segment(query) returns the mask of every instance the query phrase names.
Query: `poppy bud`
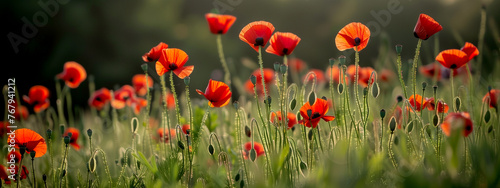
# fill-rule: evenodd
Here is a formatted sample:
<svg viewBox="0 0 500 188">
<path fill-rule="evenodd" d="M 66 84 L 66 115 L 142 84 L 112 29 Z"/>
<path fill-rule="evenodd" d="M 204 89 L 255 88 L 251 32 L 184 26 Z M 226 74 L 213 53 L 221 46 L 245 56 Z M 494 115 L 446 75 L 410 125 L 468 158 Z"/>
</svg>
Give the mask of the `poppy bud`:
<svg viewBox="0 0 500 188">
<path fill-rule="evenodd" d="M 43 174 L 42 178 L 45 183 L 47 179 L 47 175 L 45 174 Z"/>
<path fill-rule="evenodd" d="M 138 122 L 138 118 L 136 117 L 135 117 L 131 119 L 131 127 L 132 133 L 135 133 L 133 134 L 137 133 Z"/>
<path fill-rule="evenodd" d="M 363 88 L 363 95 L 366 96 L 368 95 L 368 87 L 364 87 L 366 88 Z"/>
<path fill-rule="evenodd" d="M 312 114 L 312 110 L 310 109 L 308 109 L 307 112 L 308 117 L 311 118 Z"/>
<path fill-rule="evenodd" d="M 334 65 L 335 61 L 335 59 L 334 58 L 330 58 L 329 61 L 330 67 L 332 67 Z"/>
<path fill-rule="evenodd" d="M 257 156 L 256 150 L 252 147 L 252 149 L 250 151 L 250 158 L 252 161 L 253 162 L 254 162 Z"/>
<path fill-rule="evenodd" d="M 72 132 L 68 132 L 67 134 L 69 138 L 71 138 L 73 134 Z"/>
<path fill-rule="evenodd" d="M 456 97 L 455 98 L 455 104 L 456 110 L 455 108 L 456 111 L 460 111 L 461 101 L 461 100 L 458 96 Z"/>
<path fill-rule="evenodd" d="M 338 93 L 341 94 L 342 94 L 344 90 L 344 86 L 343 83 L 340 83 L 338 86 Z"/>
<path fill-rule="evenodd" d="M 280 71 L 283 75 L 284 74 L 288 71 L 287 70 L 288 67 L 287 66 L 283 64 L 283 65 L 280 66 Z"/>
<path fill-rule="evenodd" d="M 233 104 L 234 107 L 237 111 L 239 108 L 239 102 L 238 101 L 234 101 Z"/>
<path fill-rule="evenodd" d="M 247 126 L 245 126 L 245 134 L 247 137 L 251 137 L 251 131 L 249 127 Z"/>
<path fill-rule="evenodd" d="M 397 46 L 396 44 L 396 51 L 398 55 L 400 55 L 402 51 L 402 45 L 398 44 Z"/>
<path fill-rule="evenodd" d="M 25 146 L 21 146 L 20 148 L 20 152 L 21 156 L 25 156 L 24 155 L 26 151 L 26 147 Z"/>
<path fill-rule="evenodd" d="M 403 101 L 403 97 L 400 95 L 398 95 L 397 98 L 397 102 L 399 103 Z"/>
<path fill-rule="evenodd" d="M 234 179 L 235 181 L 239 181 L 240 179 L 240 173 L 238 172 L 235 177 Z"/>
<path fill-rule="evenodd" d="M 345 65 L 346 60 L 346 56 L 342 55 L 339 57 L 340 66 L 341 65 Z"/>
<path fill-rule="evenodd" d="M 65 127 L 62 123 L 60 126 L 61 135 L 64 135 L 65 129 Z"/>
<path fill-rule="evenodd" d="M 51 139 L 52 131 L 51 129 L 47 129 L 47 134 L 49 141 Z"/>
<path fill-rule="evenodd" d="M 385 108 L 384 110 L 383 108 L 380 112 L 380 116 L 383 120 L 385 118 L 386 114 Z"/>
<path fill-rule="evenodd" d="M 310 105 L 312 106 L 312 104 L 313 106 L 316 100 L 316 95 L 314 91 L 311 91 L 310 95 L 309 93 L 309 99 L 308 97 L 309 101 L 308 99 Z"/>
<path fill-rule="evenodd" d="M 487 110 L 484 117 L 484 120 L 486 124 L 489 123 L 490 119 L 491 119 L 491 115 L 490 110 Z"/>
<path fill-rule="evenodd" d="M 280 63 L 279 62 L 276 62 L 272 65 L 274 65 L 274 69 L 277 73 L 278 72 L 280 71 Z"/>
<path fill-rule="evenodd" d="M 179 140 L 178 143 L 178 147 L 182 150 L 184 150 L 185 146 L 184 148 L 184 143 L 183 142 Z"/>
<path fill-rule="evenodd" d="M 426 82 L 422 82 L 422 89 L 425 90 L 427 86 L 427 83 Z"/>
<path fill-rule="evenodd" d="M 93 157 L 91 157 L 88 163 L 88 168 L 91 173 L 93 173 L 96 169 L 96 159 Z"/>
<path fill-rule="evenodd" d="M 433 87 L 433 91 L 434 95 L 436 95 L 438 87 L 439 86 L 435 85 Z"/>
<path fill-rule="evenodd" d="M 93 133 L 92 129 L 88 129 L 87 132 L 87 136 L 88 134 L 89 138 L 91 138 Z"/>
<path fill-rule="evenodd" d="M 213 156 L 214 150 L 214 149 L 213 145 L 210 144 L 208 148 L 208 150 L 211 156 L 212 154 Z"/>
<path fill-rule="evenodd" d="M 293 111 L 295 109 L 296 105 L 296 99 L 295 98 L 291 100 L 293 101 L 290 102 L 290 109 Z"/>
<path fill-rule="evenodd" d="M 190 83 L 190 77 L 188 76 L 187 75 L 184 79 L 184 81 L 185 85 L 189 85 Z"/>
<path fill-rule="evenodd" d="M 414 121 L 411 121 L 407 126 L 407 132 L 410 133 L 411 133 L 412 129 L 413 131 Z"/>
<path fill-rule="evenodd" d="M 268 103 L 266 103 L 270 108 L 272 100 L 271 96 L 268 96 L 266 102 Z"/>
<path fill-rule="evenodd" d="M 308 139 L 311 140 L 312 140 L 313 136 L 313 129 L 310 129 L 308 133 Z"/>
<path fill-rule="evenodd" d="M 66 174 L 66 170 L 65 169 L 62 171 L 61 178 L 65 176 Z"/>
<path fill-rule="evenodd" d="M 436 126 L 439 124 L 440 120 L 439 116 L 436 114 L 435 114 L 433 118 L 433 125 Z"/>
<path fill-rule="evenodd" d="M 32 159 L 34 159 L 36 155 L 36 151 L 32 151 L 31 153 L 30 151 L 30 155 Z"/>
<path fill-rule="evenodd" d="M 377 98 L 379 94 L 379 90 L 380 90 L 379 86 L 377 82 L 375 82 L 372 88 L 372 96 L 375 98 Z"/>
<path fill-rule="evenodd" d="M 70 138 L 69 133 L 67 137 L 66 135 L 64 138 L 64 142 L 66 145 L 67 146 L 70 142 Z"/>
<path fill-rule="evenodd" d="M 148 70 L 148 65 L 145 63 L 144 62 L 141 66 L 142 70 L 145 72 L 149 71 Z"/>
<path fill-rule="evenodd" d="M 391 135 L 393 133 L 396 127 L 396 120 L 394 116 L 392 116 L 392 119 L 391 117 L 389 125 L 391 131 Z"/>
<path fill-rule="evenodd" d="M 256 80 L 256 76 L 252 74 L 250 77 L 250 80 L 251 82 L 254 86 L 255 88 Z"/>
<path fill-rule="evenodd" d="M 246 185 L 245 184 L 243 179 L 240 183 L 240 187 L 242 188 Z"/>
</svg>

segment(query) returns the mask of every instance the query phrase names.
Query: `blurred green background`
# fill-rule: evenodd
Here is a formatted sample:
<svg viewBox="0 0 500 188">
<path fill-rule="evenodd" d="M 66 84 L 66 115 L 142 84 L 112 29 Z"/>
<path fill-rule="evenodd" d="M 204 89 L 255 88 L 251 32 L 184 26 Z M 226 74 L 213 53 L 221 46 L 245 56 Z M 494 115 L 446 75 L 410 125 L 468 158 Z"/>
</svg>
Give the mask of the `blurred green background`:
<svg viewBox="0 0 500 188">
<path fill-rule="evenodd" d="M 379 33 L 371 26 L 372 36 L 368 45 L 361 53 L 361 66 L 373 66 L 378 70 L 383 67 L 394 69 L 391 58 L 376 64 L 382 51 L 393 50 L 393 45 L 403 44 L 403 59 L 412 59 L 417 41 L 413 35 L 413 29 L 420 13 L 425 13 L 431 16 L 443 26 L 443 30 L 438 34 L 440 49 L 459 48 L 464 44 L 458 42 L 457 37 L 477 45 L 480 21 L 481 6 L 485 6 L 488 15 L 485 48 L 481 54 L 485 57 L 483 67 L 498 66 L 486 58 L 498 53 L 498 33 L 490 27 L 499 25 L 500 17 L 500 0 L 423 0 L 360 1 L 292 0 L 144 0 L 138 1 L 98 0 L 78 1 L 67 0 L 58 3 L 58 10 L 53 17 L 48 16 L 46 24 L 38 28 L 37 34 L 26 43 L 18 46 L 19 50 L 16 54 L 8 38 L 4 37 L 2 53 L 7 57 L 3 62 L 1 81 L 7 84 L 7 78 L 15 77 L 20 94 L 26 94 L 31 86 L 40 84 L 48 87 L 52 93 L 51 104 L 55 104 L 54 76 L 62 71 L 63 65 L 66 61 L 77 61 L 86 68 L 88 75 L 94 75 L 97 90 L 102 87 L 112 88 L 126 84 L 131 84 L 133 74 L 141 73 L 142 55 L 160 42 L 165 42 L 171 47 L 183 49 L 191 57 L 186 65 L 196 65 L 192 77 L 191 89 L 204 89 L 211 77 L 222 80 L 220 73 L 221 67 L 217 52 L 216 37 L 210 33 L 204 15 L 218 7 L 222 13 L 236 16 L 237 20 L 227 34 L 222 37 L 226 56 L 237 68 L 240 77 L 244 82 L 253 70 L 248 69 L 241 65 L 242 57 L 257 61 L 257 53 L 238 38 L 238 34 L 245 25 L 253 21 L 264 20 L 273 23 L 277 31 L 294 33 L 302 39 L 292 55 L 308 62 L 310 68 L 323 68 L 327 66 L 329 58 L 343 54 L 336 49 L 334 42 L 335 35 L 342 27 L 351 22 L 375 23 L 381 28 Z M 39 3 L 56 1 L 22 1 L 6 0 L 1 2 L 4 21 L 2 29 L 4 36 L 13 33 L 22 36 L 23 16 L 32 22 L 34 14 L 43 10 Z M 73 91 L 73 99 L 77 105 L 86 106 L 88 95 L 88 78 L 81 86 Z M 435 36 L 424 43 L 421 54 L 423 65 L 433 61 L 434 53 L 434 42 Z M 281 57 L 264 53 L 265 67 L 272 68 L 274 62 L 281 61 Z M 381 16 L 382 21 L 376 19 L 385 12 L 390 14 L 388 6 L 396 6 L 400 13 Z M 154 83 L 160 83 L 154 70 L 151 66 L 149 72 L 155 76 Z M 177 78 L 176 83 L 179 89 L 184 89 L 184 83 Z M 482 73 L 484 78 L 491 77 L 487 68 Z"/>
</svg>

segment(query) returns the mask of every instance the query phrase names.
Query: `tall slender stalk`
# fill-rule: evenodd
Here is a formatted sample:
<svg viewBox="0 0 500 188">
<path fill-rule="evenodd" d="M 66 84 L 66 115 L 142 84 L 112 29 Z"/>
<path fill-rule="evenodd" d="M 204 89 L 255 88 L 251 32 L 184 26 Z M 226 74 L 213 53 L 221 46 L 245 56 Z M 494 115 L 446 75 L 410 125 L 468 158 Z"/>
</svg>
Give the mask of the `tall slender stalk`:
<svg viewBox="0 0 500 188">
<path fill-rule="evenodd" d="M 417 46 L 415 51 L 415 55 L 413 59 L 413 71 L 412 69 L 413 77 L 413 95 L 416 96 L 417 89 L 416 88 L 417 83 L 416 85 L 417 80 L 416 75 L 418 63 L 419 56 L 422 40 L 423 39 L 418 39 L 418 41 Z"/>
<path fill-rule="evenodd" d="M 225 82 L 230 88 L 231 84 L 231 77 L 229 69 L 224 55 L 222 42 L 221 38 L 222 34 L 218 34 L 217 37 L 217 45 L 219 57 L 224 71 L 225 72 L 224 79 Z"/>
<path fill-rule="evenodd" d="M 171 71 L 170 74 L 170 81 L 171 91 L 174 98 L 175 108 L 176 112 L 177 124 L 181 123 L 180 122 L 180 113 L 179 104 L 176 92 L 174 83 L 173 78 L 173 71 Z"/>
</svg>

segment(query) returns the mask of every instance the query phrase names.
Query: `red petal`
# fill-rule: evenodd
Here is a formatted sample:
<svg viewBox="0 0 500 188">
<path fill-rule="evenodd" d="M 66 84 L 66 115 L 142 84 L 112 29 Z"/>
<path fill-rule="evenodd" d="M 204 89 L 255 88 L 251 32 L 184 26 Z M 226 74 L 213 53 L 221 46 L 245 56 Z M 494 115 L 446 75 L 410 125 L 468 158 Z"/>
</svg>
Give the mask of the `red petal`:
<svg viewBox="0 0 500 188">
<path fill-rule="evenodd" d="M 479 52 L 477 48 L 472 43 L 466 42 L 464 46 L 461 49 L 461 51 L 465 52 L 467 54 L 469 61 L 475 57 L 475 56 L 479 55 Z"/>
<path fill-rule="evenodd" d="M 433 35 L 438 32 L 442 30 L 442 26 L 436 21 L 431 17 L 425 14 L 420 14 L 419 18 L 416 25 L 414 29 L 414 35 L 418 38 L 423 39 L 421 40 L 426 40 Z"/>
<path fill-rule="evenodd" d="M 210 28 L 210 31 L 214 34 L 225 34 L 231 26 L 232 26 L 236 19 L 236 17 L 229 15 L 222 15 L 210 13 L 205 14 L 205 16 Z"/>
<path fill-rule="evenodd" d="M 340 30 L 335 39 L 335 43 L 338 50 L 342 51 L 356 47 L 355 46 L 355 38 L 359 38 L 360 39 L 360 43 L 357 47 L 357 51 L 360 51 L 366 47 L 368 43 L 371 33 L 370 35 L 370 30 L 364 25 L 358 22 L 352 22 Z"/>
<path fill-rule="evenodd" d="M 183 79 L 188 76 L 193 72 L 194 68 L 194 66 L 192 65 L 188 66 L 182 67 L 177 68 L 179 69 L 173 70 L 174 74 L 175 74 L 181 79 Z"/>
<path fill-rule="evenodd" d="M 254 45 L 256 44 L 256 39 L 258 38 L 262 38 L 263 42 L 262 47 L 266 45 L 275 29 L 273 25 L 271 23 L 264 21 L 255 21 L 245 26 L 242 30 L 239 35 L 240 40 L 247 43 L 248 44 L 256 51 L 258 51 L 259 47 L 259 46 Z"/>
<path fill-rule="evenodd" d="M 445 67 L 452 69 L 457 69 L 461 67 L 466 64 L 469 60 L 467 54 L 464 52 L 460 50 L 455 49 L 451 49 L 449 50 L 445 50 L 439 53 L 436 59 L 439 62 Z"/>
</svg>

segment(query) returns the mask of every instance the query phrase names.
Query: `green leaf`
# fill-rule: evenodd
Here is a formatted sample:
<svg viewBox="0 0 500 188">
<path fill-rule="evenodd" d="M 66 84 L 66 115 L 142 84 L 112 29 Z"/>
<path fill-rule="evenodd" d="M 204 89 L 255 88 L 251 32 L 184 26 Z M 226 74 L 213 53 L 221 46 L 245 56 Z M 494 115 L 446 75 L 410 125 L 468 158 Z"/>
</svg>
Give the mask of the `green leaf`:
<svg viewBox="0 0 500 188">
<path fill-rule="evenodd" d="M 142 153 L 142 152 L 139 151 L 138 154 L 140 155 L 132 154 L 132 155 L 143 164 L 147 167 L 150 172 L 154 174 L 158 172 L 158 169 L 156 165 L 155 157 L 153 156 L 151 156 L 151 163 L 148 162 L 148 161 Z"/>
</svg>

